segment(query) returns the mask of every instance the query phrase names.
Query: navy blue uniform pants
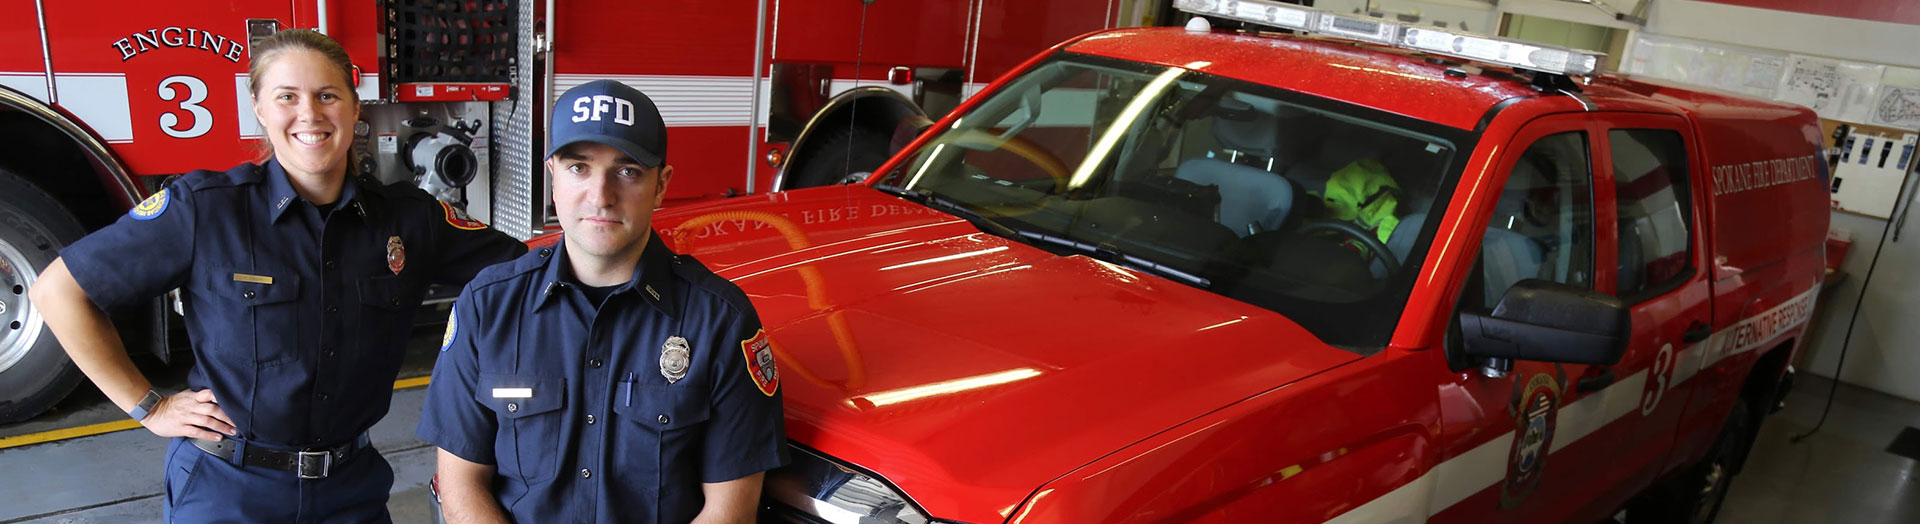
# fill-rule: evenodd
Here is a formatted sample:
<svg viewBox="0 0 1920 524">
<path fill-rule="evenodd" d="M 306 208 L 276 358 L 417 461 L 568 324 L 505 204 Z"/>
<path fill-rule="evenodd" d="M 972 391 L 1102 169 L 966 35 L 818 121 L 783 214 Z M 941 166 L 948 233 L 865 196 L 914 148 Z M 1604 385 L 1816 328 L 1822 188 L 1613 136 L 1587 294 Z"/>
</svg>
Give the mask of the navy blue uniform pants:
<svg viewBox="0 0 1920 524">
<path fill-rule="evenodd" d="M 385 504 L 395 476 L 390 465 L 371 445 L 356 452 L 343 461 L 334 463 L 328 477 L 321 479 L 300 479 L 295 472 L 238 465 L 239 452 L 234 462 L 224 461 L 201 450 L 182 438 L 175 438 L 169 446 L 165 473 L 166 485 L 164 517 L 167 523 L 248 523 L 331 524 L 392 523 Z"/>
</svg>

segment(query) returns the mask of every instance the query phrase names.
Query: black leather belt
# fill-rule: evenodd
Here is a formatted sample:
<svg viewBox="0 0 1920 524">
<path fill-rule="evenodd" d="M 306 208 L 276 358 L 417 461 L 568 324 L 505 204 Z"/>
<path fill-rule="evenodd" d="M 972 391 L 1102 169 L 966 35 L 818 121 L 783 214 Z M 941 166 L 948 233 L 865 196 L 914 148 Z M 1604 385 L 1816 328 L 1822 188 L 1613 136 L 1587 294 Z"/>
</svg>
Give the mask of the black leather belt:
<svg viewBox="0 0 1920 524">
<path fill-rule="evenodd" d="M 369 437 L 364 433 L 350 443 L 327 448 L 312 448 L 296 451 L 275 450 L 257 446 L 245 446 L 244 466 L 261 467 L 284 471 L 294 472 L 302 479 L 318 479 L 327 477 L 333 464 L 345 460 L 354 453 L 370 445 Z M 195 447 L 221 460 L 231 462 L 237 446 L 233 440 L 212 441 L 188 438 Z"/>
</svg>

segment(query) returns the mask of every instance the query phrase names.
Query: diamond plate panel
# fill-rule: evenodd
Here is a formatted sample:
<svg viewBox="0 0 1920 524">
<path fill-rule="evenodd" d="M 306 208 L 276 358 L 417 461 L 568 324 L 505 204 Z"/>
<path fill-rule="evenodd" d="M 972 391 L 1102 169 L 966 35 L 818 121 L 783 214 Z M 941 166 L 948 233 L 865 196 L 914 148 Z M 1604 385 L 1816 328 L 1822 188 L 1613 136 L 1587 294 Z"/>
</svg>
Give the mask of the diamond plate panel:
<svg viewBox="0 0 1920 524">
<path fill-rule="evenodd" d="M 534 33 L 534 1 L 522 0 L 518 6 L 517 70 L 513 78 L 514 92 L 510 102 L 493 104 L 493 164 L 496 168 L 492 176 L 495 195 L 492 212 L 493 227 L 518 239 L 525 240 L 539 233 L 544 219 L 544 202 L 536 202 L 537 188 L 544 183 L 538 167 L 534 144 L 536 135 L 532 104 L 540 99 L 536 84 L 540 74 L 533 57 Z"/>
</svg>

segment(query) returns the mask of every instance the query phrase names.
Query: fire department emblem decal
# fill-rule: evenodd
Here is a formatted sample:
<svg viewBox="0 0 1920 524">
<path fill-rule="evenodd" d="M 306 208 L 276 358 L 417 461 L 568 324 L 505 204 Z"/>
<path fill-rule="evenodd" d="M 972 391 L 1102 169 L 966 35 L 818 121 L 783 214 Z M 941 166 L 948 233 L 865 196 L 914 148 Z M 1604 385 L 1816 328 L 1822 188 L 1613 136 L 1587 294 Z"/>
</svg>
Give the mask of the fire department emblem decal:
<svg viewBox="0 0 1920 524">
<path fill-rule="evenodd" d="M 763 328 L 748 339 L 741 342 L 744 355 L 749 374 L 757 386 L 764 395 L 771 396 L 778 391 L 779 383 L 778 373 L 768 337 Z"/>
<path fill-rule="evenodd" d="M 659 362 L 660 373 L 664 376 L 670 385 L 685 377 L 690 365 L 690 350 L 688 342 L 685 338 L 678 336 L 671 336 L 664 342 Z"/>
<path fill-rule="evenodd" d="M 1550 374 L 1534 374 L 1526 385 L 1515 409 L 1515 432 L 1505 479 L 1501 491 L 1500 507 L 1505 510 L 1517 507 L 1538 485 L 1543 477 L 1544 464 L 1549 454 L 1556 427 L 1557 412 L 1560 400 L 1559 384 Z"/>
<path fill-rule="evenodd" d="M 401 273 L 405 266 L 406 260 L 406 252 L 401 237 L 396 235 L 390 237 L 387 242 L 386 249 L 386 258 L 388 267 L 392 273 L 397 275 Z"/>
<path fill-rule="evenodd" d="M 438 202 L 442 205 L 447 223 L 456 228 L 464 230 L 478 230 L 486 228 L 487 225 L 472 218 L 463 211 L 450 205 L 450 204 L 444 201 Z"/>
<path fill-rule="evenodd" d="M 130 212 L 130 216 L 137 220 L 150 220 L 158 216 L 165 211 L 170 200 L 168 189 L 163 188 L 136 205 Z"/>
</svg>

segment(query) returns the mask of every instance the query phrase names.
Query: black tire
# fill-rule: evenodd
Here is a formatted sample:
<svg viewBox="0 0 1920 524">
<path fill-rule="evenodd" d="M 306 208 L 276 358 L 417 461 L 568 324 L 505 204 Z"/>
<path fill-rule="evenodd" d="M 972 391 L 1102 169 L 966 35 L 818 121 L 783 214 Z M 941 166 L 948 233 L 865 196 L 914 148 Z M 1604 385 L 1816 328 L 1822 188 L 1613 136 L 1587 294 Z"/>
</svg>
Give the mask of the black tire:
<svg viewBox="0 0 1920 524">
<path fill-rule="evenodd" d="M 846 183 L 848 175 L 856 173 L 871 173 L 890 157 L 890 135 L 860 126 L 848 128 L 826 130 L 806 145 L 812 154 L 806 155 L 807 160 L 784 185 L 783 189 L 793 189 Z"/>
<path fill-rule="evenodd" d="M 79 383 L 83 376 L 58 343 L 37 312 L 26 299 L 26 293 L 35 277 L 56 259 L 60 250 L 83 236 L 85 231 L 75 217 L 50 195 L 12 172 L 0 171 L 0 212 L 0 305 L 5 311 L 0 313 L 0 424 L 19 422 L 39 414 L 67 396 Z"/>
<path fill-rule="evenodd" d="M 1655 486 L 1629 506 L 1626 516 L 1627 524 L 1706 524 L 1714 521 L 1724 502 L 1733 478 L 1740 469 L 1754 438 L 1752 410 L 1744 399 L 1736 404 L 1709 452 L 1702 460 L 1683 473 Z"/>
</svg>

